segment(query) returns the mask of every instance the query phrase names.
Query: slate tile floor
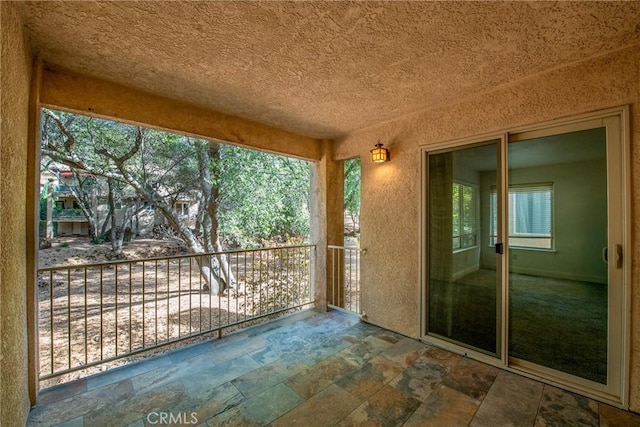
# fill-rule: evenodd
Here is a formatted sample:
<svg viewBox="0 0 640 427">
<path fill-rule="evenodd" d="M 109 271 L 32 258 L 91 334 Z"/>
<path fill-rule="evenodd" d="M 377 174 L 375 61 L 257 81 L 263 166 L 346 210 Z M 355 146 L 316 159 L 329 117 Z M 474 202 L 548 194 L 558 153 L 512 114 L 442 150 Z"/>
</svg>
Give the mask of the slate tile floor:
<svg viewBox="0 0 640 427">
<path fill-rule="evenodd" d="M 200 343 L 41 392 L 39 403 L 31 410 L 28 425 L 65 426 L 140 426 L 172 424 L 214 426 L 404 426 L 640 426 L 640 416 L 465 358 L 362 322 L 352 316 L 336 311 L 325 313 L 313 309 L 230 335 L 222 339 Z"/>
</svg>

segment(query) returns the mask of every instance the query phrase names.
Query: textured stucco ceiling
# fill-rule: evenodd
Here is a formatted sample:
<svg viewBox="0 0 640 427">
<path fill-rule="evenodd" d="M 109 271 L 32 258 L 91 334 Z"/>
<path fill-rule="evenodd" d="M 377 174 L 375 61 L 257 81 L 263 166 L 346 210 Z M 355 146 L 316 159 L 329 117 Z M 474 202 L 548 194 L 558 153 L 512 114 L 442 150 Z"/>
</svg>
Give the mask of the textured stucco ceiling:
<svg viewBox="0 0 640 427">
<path fill-rule="evenodd" d="M 617 49 L 640 43 L 640 2 L 441 3 L 423 2 L 143 2 L 46 2 L 25 3 L 25 20 L 34 50 L 48 63 L 272 125 L 313 137 L 334 138 L 408 113 L 441 105 L 566 64 Z"/>
</svg>

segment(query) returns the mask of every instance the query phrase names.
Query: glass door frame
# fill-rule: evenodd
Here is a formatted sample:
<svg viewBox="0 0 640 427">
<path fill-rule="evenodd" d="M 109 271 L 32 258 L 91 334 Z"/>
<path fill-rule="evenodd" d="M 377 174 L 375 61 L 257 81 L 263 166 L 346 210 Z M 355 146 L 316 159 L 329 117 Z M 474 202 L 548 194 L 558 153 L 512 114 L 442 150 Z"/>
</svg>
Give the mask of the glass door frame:
<svg viewBox="0 0 640 427">
<path fill-rule="evenodd" d="M 429 276 L 429 265 L 428 238 L 429 234 L 428 201 L 429 190 L 428 175 L 429 154 L 437 154 L 467 148 L 496 144 L 498 159 L 496 173 L 498 188 L 501 192 L 504 166 L 506 162 L 506 152 L 505 148 L 507 133 L 489 134 L 476 137 L 461 139 L 435 145 L 421 147 L 421 170 L 420 231 L 421 235 L 420 246 L 420 258 L 421 262 L 420 281 L 421 300 L 420 307 L 420 338 L 438 346 L 489 364 L 501 367 L 507 364 L 506 341 L 506 331 L 502 326 L 506 315 L 504 299 L 505 289 L 504 271 L 507 266 L 503 263 L 504 255 L 496 258 L 496 272 L 500 286 L 497 296 L 496 319 L 497 317 L 496 357 L 483 351 L 461 346 L 451 341 L 437 337 L 428 334 L 428 322 L 429 290 L 427 285 Z M 498 215 L 498 241 L 502 242 L 505 230 L 501 227 L 503 215 L 501 198 L 499 198 Z"/>
<path fill-rule="evenodd" d="M 631 180 L 629 106 L 624 106 L 553 121 L 509 129 L 505 132 L 488 134 L 441 143 L 421 146 L 420 209 L 420 245 L 419 249 L 420 269 L 419 279 L 420 301 L 419 308 L 420 338 L 424 341 L 497 367 L 510 371 L 623 408 L 628 408 L 630 346 L 631 228 Z M 508 353 L 509 297 L 509 255 L 507 215 L 508 179 L 508 143 L 537 137 L 559 134 L 596 127 L 606 127 L 608 188 L 610 192 L 608 206 L 619 205 L 622 212 L 615 212 L 615 218 L 621 218 L 621 226 L 612 228 L 611 214 L 608 227 L 609 245 L 621 245 L 624 250 L 621 269 L 609 268 L 608 339 L 608 385 L 603 385 L 518 359 L 510 358 Z M 504 243 L 504 253 L 497 256 L 496 268 L 502 293 L 498 298 L 497 316 L 498 320 L 498 355 L 495 357 L 428 334 L 429 280 L 428 267 L 429 263 L 428 240 L 429 233 L 428 202 L 428 155 L 481 145 L 492 141 L 498 144 L 497 190 L 498 194 L 498 242 Z M 619 183 L 619 191 L 615 191 L 615 182 Z"/>
</svg>

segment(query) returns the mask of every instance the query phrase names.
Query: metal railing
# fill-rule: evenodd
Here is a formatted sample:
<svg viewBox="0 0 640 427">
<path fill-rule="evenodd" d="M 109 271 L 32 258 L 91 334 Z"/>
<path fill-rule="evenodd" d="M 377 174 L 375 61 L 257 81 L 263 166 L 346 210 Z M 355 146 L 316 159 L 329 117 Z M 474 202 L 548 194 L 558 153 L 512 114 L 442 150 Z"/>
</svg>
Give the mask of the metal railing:
<svg viewBox="0 0 640 427">
<path fill-rule="evenodd" d="M 70 192 L 77 187 L 63 184 L 59 184 L 54 186 L 54 192 Z"/>
<path fill-rule="evenodd" d="M 357 247 L 351 247 L 328 245 L 329 257 L 328 261 L 331 268 L 331 272 L 328 282 L 328 305 L 333 308 L 343 309 L 357 314 L 361 314 L 360 298 L 360 256 L 364 251 Z"/>
<path fill-rule="evenodd" d="M 39 338 L 40 380 L 45 380 L 108 362 L 192 337 L 217 331 L 220 337 L 223 329 L 274 314 L 300 308 L 313 302 L 311 266 L 315 249 L 313 245 L 294 246 L 157 258 L 141 260 L 47 268 L 38 270 L 39 303 Z M 211 265 L 214 257 L 220 260 L 222 255 L 226 257 L 226 277 L 235 276 L 235 286 L 220 294 L 205 292 L 207 280 L 202 265 Z"/>
<path fill-rule="evenodd" d="M 69 208 L 70 209 L 54 210 L 53 209 L 52 216 L 55 219 L 66 219 L 64 218 L 73 219 L 87 219 L 81 209 Z"/>
</svg>

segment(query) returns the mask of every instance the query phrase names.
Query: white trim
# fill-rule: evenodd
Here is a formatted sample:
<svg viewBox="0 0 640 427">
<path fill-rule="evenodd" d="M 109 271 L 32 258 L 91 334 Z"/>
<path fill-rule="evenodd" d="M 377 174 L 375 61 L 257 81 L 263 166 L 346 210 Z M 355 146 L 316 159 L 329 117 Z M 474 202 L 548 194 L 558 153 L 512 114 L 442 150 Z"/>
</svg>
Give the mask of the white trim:
<svg viewBox="0 0 640 427">
<path fill-rule="evenodd" d="M 622 192 L 623 202 L 623 243 L 626 253 L 626 257 L 627 261 L 623 263 L 623 311 L 625 318 L 623 329 L 622 368 L 623 372 L 622 379 L 622 383 L 623 395 L 622 404 L 625 409 L 628 409 L 630 396 L 630 384 L 631 336 L 631 313 L 632 255 L 632 180 L 630 110 L 628 104 L 620 110 L 621 126 L 621 135 L 622 155 L 623 159 L 621 169 L 625 186 Z"/>
</svg>

